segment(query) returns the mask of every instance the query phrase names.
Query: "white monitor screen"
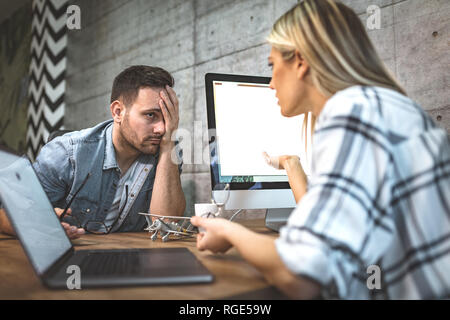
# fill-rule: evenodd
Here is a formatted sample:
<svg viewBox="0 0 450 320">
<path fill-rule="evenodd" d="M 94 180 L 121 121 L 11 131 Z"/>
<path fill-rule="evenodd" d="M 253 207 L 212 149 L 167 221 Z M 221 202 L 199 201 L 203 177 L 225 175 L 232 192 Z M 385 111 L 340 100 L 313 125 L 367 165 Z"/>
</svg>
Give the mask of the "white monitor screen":
<svg viewBox="0 0 450 320">
<path fill-rule="evenodd" d="M 215 122 L 217 139 L 220 182 L 230 182 L 232 177 L 234 182 L 240 182 L 238 177 L 245 178 L 245 182 L 287 182 L 288 180 L 285 170 L 276 169 L 268 165 L 263 155 L 265 151 L 269 156 L 291 155 L 299 156 L 306 174 L 309 174 L 309 167 L 305 147 L 305 138 L 302 134 L 304 115 L 289 118 L 282 115 L 275 94 L 275 90 L 270 89 L 268 84 L 241 82 L 219 81 L 213 81 Z"/>
</svg>

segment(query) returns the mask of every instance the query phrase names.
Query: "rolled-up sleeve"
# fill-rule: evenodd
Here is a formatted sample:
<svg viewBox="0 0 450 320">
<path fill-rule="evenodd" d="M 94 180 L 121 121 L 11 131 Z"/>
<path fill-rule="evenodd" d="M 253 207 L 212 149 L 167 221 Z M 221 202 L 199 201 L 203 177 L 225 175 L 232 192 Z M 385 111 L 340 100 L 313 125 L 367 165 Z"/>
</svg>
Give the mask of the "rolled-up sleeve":
<svg viewBox="0 0 450 320">
<path fill-rule="evenodd" d="M 67 144 L 60 136 L 43 146 L 36 160 L 33 164 L 33 167 L 51 203 L 55 206 L 60 206 L 70 190 L 71 182 L 69 181 L 73 180 L 73 171 L 70 159 L 70 153 Z"/>
<path fill-rule="evenodd" d="M 374 115 L 355 104 L 350 110 L 336 108 L 336 113 L 331 112 L 317 124 L 314 137 L 312 174 L 308 182 L 308 190 L 291 215 L 287 225 L 280 231 L 280 236 L 276 241 L 276 247 L 280 257 L 289 270 L 298 275 L 309 277 L 322 285 L 322 293 L 326 296 L 334 295 L 340 298 L 351 298 L 352 286 L 366 286 L 366 270 L 369 265 L 376 263 L 392 240 L 393 219 L 384 208 L 389 199 L 387 192 L 389 188 L 386 178 L 389 164 L 390 152 L 385 144 L 382 130 L 373 127 L 364 121 Z"/>
</svg>

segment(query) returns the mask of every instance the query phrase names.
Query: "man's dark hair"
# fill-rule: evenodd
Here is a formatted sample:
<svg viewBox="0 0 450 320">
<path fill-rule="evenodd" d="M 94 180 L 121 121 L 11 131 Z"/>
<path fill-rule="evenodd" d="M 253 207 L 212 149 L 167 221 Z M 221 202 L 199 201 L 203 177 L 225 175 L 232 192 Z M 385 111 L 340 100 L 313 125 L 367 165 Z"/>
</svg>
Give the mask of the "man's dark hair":
<svg viewBox="0 0 450 320">
<path fill-rule="evenodd" d="M 122 102 L 127 106 L 132 105 L 138 95 L 141 88 L 163 88 L 167 85 L 173 88 L 174 84 L 174 80 L 170 73 L 163 69 L 162 68 L 142 65 L 138 65 L 129 67 L 123 71 L 114 79 L 111 97 L 111 103 L 116 100 L 122 99 Z"/>
</svg>

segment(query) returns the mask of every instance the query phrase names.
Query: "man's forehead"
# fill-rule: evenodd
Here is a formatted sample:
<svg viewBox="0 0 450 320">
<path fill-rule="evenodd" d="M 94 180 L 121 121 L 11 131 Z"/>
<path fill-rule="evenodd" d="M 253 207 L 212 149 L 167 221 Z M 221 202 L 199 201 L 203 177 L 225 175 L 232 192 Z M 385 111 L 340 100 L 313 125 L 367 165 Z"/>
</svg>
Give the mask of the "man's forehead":
<svg viewBox="0 0 450 320">
<path fill-rule="evenodd" d="M 160 92 L 164 89 L 160 88 L 141 88 L 139 91 L 138 95 L 135 100 L 134 104 L 139 105 L 143 107 L 150 107 L 155 108 L 160 110 L 159 103 L 160 99 L 161 101 Z"/>
<path fill-rule="evenodd" d="M 142 87 L 139 89 L 138 96 L 145 95 L 155 95 L 159 97 L 159 93 L 165 89 L 161 87 Z"/>
</svg>

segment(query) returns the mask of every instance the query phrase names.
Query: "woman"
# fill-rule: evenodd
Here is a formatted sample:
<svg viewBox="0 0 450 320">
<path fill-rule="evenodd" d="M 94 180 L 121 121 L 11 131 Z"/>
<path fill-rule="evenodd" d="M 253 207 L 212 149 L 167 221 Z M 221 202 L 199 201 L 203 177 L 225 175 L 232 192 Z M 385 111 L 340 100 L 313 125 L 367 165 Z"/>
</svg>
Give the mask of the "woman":
<svg viewBox="0 0 450 320">
<path fill-rule="evenodd" d="M 313 140 L 311 177 L 307 181 L 297 157 L 284 156 L 276 159 L 287 172 L 297 205 L 277 240 L 252 232 L 240 225 L 221 219 L 204 219 L 194 216 L 192 223 L 205 229 L 205 233 L 198 235 L 197 248 L 222 253 L 234 246 L 246 260 L 260 270 L 269 282 L 293 298 L 392 298 L 397 299 L 446 297 L 450 292 L 450 217 L 450 148 L 446 133 L 436 127 L 428 115 L 409 98 L 385 68 L 370 42 L 364 28 L 356 14 L 345 5 L 329 0 L 307 0 L 300 3 L 282 16 L 275 24 L 268 40 L 272 47 L 268 63 L 273 67 L 271 88 L 276 90 L 282 114 L 287 117 L 312 113 L 315 124 Z M 378 278 L 373 270 L 382 272 Z"/>
</svg>

